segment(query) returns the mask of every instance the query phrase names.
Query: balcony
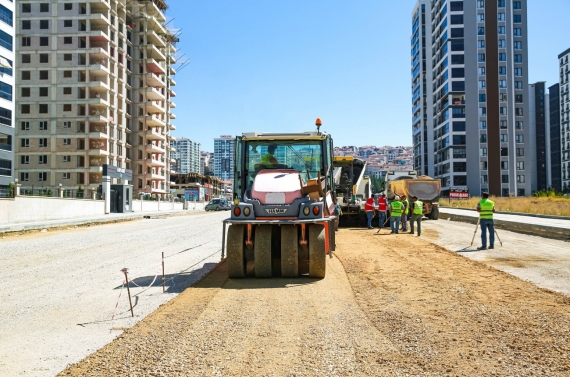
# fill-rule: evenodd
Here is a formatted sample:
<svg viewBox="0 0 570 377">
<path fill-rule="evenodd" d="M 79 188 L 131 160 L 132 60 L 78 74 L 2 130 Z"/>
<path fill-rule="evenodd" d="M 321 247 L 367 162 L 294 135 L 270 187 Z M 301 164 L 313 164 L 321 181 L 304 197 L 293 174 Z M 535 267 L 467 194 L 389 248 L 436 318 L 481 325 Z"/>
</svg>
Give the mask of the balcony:
<svg viewBox="0 0 570 377">
<path fill-rule="evenodd" d="M 156 74 L 152 73 L 147 73 L 146 81 L 147 85 L 154 87 L 159 87 L 164 88 L 166 85 L 164 81 L 164 75 L 162 78 Z"/>
<path fill-rule="evenodd" d="M 158 49 L 155 45 L 151 44 L 147 44 L 148 56 L 150 58 L 152 58 L 158 61 L 166 61 L 166 58 L 163 52 Z"/>
<path fill-rule="evenodd" d="M 170 97 L 176 97 L 176 93 L 175 91 L 171 89 L 170 92 Z"/>
<path fill-rule="evenodd" d="M 163 63 L 161 63 L 154 59 L 147 59 L 146 62 L 146 66 L 148 71 L 156 74 L 166 74 L 166 70 Z"/>
<path fill-rule="evenodd" d="M 107 13 L 92 13 L 92 14 L 88 16 L 89 21 L 90 19 L 91 25 L 104 26 L 108 25 L 109 24 L 108 15 Z"/>
<path fill-rule="evenodd" d="M 163 88 L 148 87 L 144 89 L 146 93 L 147 99 L 155 101 L 165 101 L 165 95 L 163 92 Z"/>
<path fill-rule="evenodd" d="M 90 139 L 107 139 L 108 137 L 107 125 L 90 124 L 89 127 L 89 135 L 88 135 Z"/>
<path fill-rule="evenodd" d="M 165 136 L 163 133 L 157 131 L 153 128 L 150 129 L 146 131 L 146 135 L 147 139 L 152 140 L 160 140 L 164 141 L 166 137 Z"/>
<path fill-rule="evenodd" d="M 105 140 L 96 140 L 98 139 L 91 140 L 90 138 L 89 143 L 89 149 L 88 154 L 92 156 L 95 155 L 103 156 L 107 156 L 109 154 L 107 150 L 107 141 Z"/>
<path fill-rule="evenodd" d="M 148 179 L 157 180 L 164 180 L 165 178 L 166 177 L 162 176 L 161 175 L 154 172 L 150 173 L 147 173 L 146 176 Z"/>
<path fill-rule="evenodd" d="M 176 152 L 176 148 L 170 145 L 169 148 L 170 152 L 172 152 L 172 153 Z"/>
<path fill-rule="evenodd" d="M 176 75 L 177 72 L 176 71 L 173 66 L 171 66 L 169 67 L 170 73 L 170 75 Z"/>
<path fill-rule="evenodd" d="M 166 47 L 166 44 L 162 38 L 153 30 L 149 30 L 147 33 L 147 40 L 149 44 L 151 43 L 157 46 L 164 47 Z"/>
<path fill-rule="evenodd" d="M 164 156 L 162 156 L 159 158 L 154 157 L 154 154 L 152 158 L 153 159 L 149 159 L 145 160 L 147 165 L 153 167 L 165 167 L 165 161 Z"/>
<path fill-rule="evenodd" d="M 146 151 L 150 153 L 164 154 L 166 153 L 165 149 L 161 146 L 151 143 L 146 145 Z"/>
<path fill-rule="evenodd" d="M 164 104 L 162 102 L 158 101 L 153 101 L 150 100 L 146 101 L 146 111 L 150 113 L 156 113 L 165 114 Z"/>
<path fill-rule="evenodd" d="M 176 81 L 170 76 L 169 78 L 171 86 L 176 86 Z"/>
<path fill-rule="evenodd" d="M 97 91 L 108 91 L 109 87 L 105 80 L 106 80 L 106 77 L 93 77 L 88 83 L 87 85 L 92 89 L 96 90 Z"/>
<path fill-rule="evenodd" d="M 158 127 L 165 127 L 166 125 L 165 121 L 157 116 L 158 115 L 154 114 L 152 115 L 147 115 L 146 118 L 146 124 L 147 126 Z"/>
<path fill-rule="evenodd" d="M 104 31 L 98 30 L 94 31 L 92 31 L 88 33 L 89 38 L 91 43 L 92 42 L 109 42 L 109 38 L 107 34 Z"/>
<path fill-rule="evenodd" d="M 169 118 L 172 119 L 176 119 L 176 115 L 172 113 L 169 113 Z"/>
<path fill-rule="evenodd" d="M 171 125 L 170 123 L 169 128 L 171 131 L 175 131 L 176 130 L 176 126 L 172 124 Z"/>
<path fill-rule="evenodd" d="M 169 100 L 169 107 L 172 108 L 176 108 L 176 104 L 173 102 Z"/>
</svg>

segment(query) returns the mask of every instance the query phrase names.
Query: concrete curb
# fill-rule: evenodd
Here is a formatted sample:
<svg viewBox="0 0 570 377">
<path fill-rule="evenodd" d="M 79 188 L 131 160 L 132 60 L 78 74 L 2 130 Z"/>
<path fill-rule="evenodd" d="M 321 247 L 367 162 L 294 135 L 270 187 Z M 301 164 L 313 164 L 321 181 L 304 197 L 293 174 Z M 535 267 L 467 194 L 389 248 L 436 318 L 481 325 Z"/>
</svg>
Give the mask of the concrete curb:
<svg viewBox="0 0 570 377">
<path fill-rule="evenodd" d="M 541 218 L 560 220 L 570 220 L 570 217 L 562 216 L 549 215 L 533 214 L 514 212 L 510 212 L 498 211 L 495 213 L 500 214 L 515 215 L 519 216 L 523 216 Z M 468 211 L 473 213 L 477 211 L 473 209 L 461 208 L 451 207 L 441 206 L 440 208 L 444 210 L 446 209 L 459 210 Z"/>
<path fill-rule="evenodd" d="M 532 235 L 566 241 L 570 241 L 570 234 L 568 230 L 563 228 L 547 226 L 532 224 L 520 223 L 495 219 L 494 224 L 497 229 L 502 229 L 524 234 Z M 473 224 L 477 224 L 478 217 L 451 214 L 440 212 L 440 219 L 444 220 L 449 219 L 456 221 L 469 223 Z"/>
</svg>

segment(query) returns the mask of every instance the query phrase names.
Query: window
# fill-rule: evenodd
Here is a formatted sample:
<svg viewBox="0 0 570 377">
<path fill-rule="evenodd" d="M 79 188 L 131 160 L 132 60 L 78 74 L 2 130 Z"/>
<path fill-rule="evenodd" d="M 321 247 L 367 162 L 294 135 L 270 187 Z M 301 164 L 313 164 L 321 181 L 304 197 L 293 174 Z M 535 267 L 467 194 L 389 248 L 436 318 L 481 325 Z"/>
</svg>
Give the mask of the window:
<svg viewBox="0 0 570 377">
<path fill-rule="evenodd" d="M 29 37 L 22 37 L 21 40 L 21 44 L 23 47 L 27 47 L 31 46 L 31 38 Z"/>
<path fill-rule="evenodd" d="M 64 71 L 63 73 L 63 77 L 66 78 L 71 78 L 72 76 L 72 71 Z"/>
<path fill-rule="evenodd" d="M 499 55 L 499 61 L 502 61 L 503 62 L 507 60 L 507 54 L 505 53 L 501 53 L 497 54 Z"/>
<path fill-rule="evenodd" d="M 516 143 L 524 143 L 524 135 L 520 134 L 516 134 L 518 135 L 515 135 L 515 139 Z"/>
<path fill-rule="evenodd" d="M 71 128 L 71 121 L 64 121 L 63 124 L 63 128 Z"/>
<path fill-rule="evenodd" d="M 521 63 L 523 62 L 522 57 L 523 56 L 519 54 L 515 54 L 517 55 L 514 55 L 514 62 L 517 63 Z"/>
<path fill-rule="evenodd" d="M 506 66 L 499 66 L 499 74 L 501 75 L 505 75 L 507 74 L 507 70 Z"/>
<path fill-rule="evenodd" d="M 464 40 L 462 39 L 460 40 L 451 40 L 451 51 L 464 51 Z"/>
<path fill-rule="evenodd" d="M 507 87 L 506 80 L 499 80 L 499 88 L 505 88 Z"/>
<path fill-rule="evenodd" d="M 30 13 L 31 11 L 31 4 L 27 3 L 23 4 L 22 5 L 22 13 Z"/>
<path fill-rule="evenodd" d="M 504 39 L 499 39 L 498 42 L 498 47 L 501 48 L 506 48 L 506 40 Z"/>
<path fill-rule="evenodd" d="M 479 89 L 484 89 L 486 86 L 486 81 L 484 80 L 479 80 L 478 85 Z"/>
<path fill-rule="evenodd" d="M 524 148 L 516 148 L 516 153 L 517 157 L 523 157 L 524 155 Z"/>
<path fill-rule="evenodd" d="M 40 104 L 39 107 L 39 113 L 48 113 L 48 105 L 46 104 Z"/>
<path fill-rule="evenodd" d="M 505 0 L 498 0 L 498 7 L 500 8 L 504 8 L 505 6 Z"/>
<path fill-rule="evenodd" d="M 522 36 L 522 29 L 520 28 L 514 28 L 513 32 L 515 37 L 519 37 Z"/>
<path fill-rule="evenodd" d="M 63 158 L 63 162 L 71 162 L 71 156 L 69 155 L 64 155 Z"/>
<path fill-rule="evenodd" d="M 508 142 L 508 135 L 506 134 L 500 134 L 500 142 Z"/>
<path fill-rule="evenodd" d="M 498 21 L 505 21 L 506 19 L 505 14 L 504 12 L 500 12 L 499 14 L 498 12 Z"/>
<path fill-rule="evenodd" d="M 71 28 L 73 24 L 72 20 L 64 20 L 64 27 L 69 28 L 70 26 Z"/>
<path fill-rule="evenodd" d="M 39 130 L 47 130 L 48 128 L 48 122 L 46 121 L 40 121 L 39 124 Z"/>
<path fill-rule="evenodd" d="M 28 138 L 22 138 L 21 141 L 21 147 L 27 148 L 28 146 L 29 148 L 29 143 L 30 139 Z"/>
<path fill-rule="evenodd" d="M 72 61 L 72 54 L 64 54 L 63 59 L 65 61 Z"/>
<path fill-rule="evenodd" d="M 484 0 L 477 0 L 477 8 L 482 9 L 484 8 Z"/>
<path fill-rule="evenodd" d="M 502 161 L 500 162 L 501 170 L 508 170 L 508 161 Z"/>
<path fill-rule="evenodd" d="M 71 95 L 72 93 L 72 88 L 70 87 L 64 87 L 63 90 L 63 94 L 66 95 Z"/>
<path fill-rule="evenodd" d="M 451 28 L 451 38 L 463 38 L 464 36 L 464 29 L 462 28 Z"/>
<path fill-rule="evenodd" d="M 463 2 L 461 1 L 452 1 L 450 4 L 450 11 L 462 11 L 463 9 Z"/>
<path fill-rule="evenodd" d="M 40 46 L 49 46 L 49 37 L 40 37 Z"/>
<path fill-rule="evenodd" d="M 20 175 L 20 181 L 29 181 L 29 173 L 25 172 L 21 172 Z"/>
<path fill-rule="evenodd" d="M 63 141 L 63 145 L 71 145 L 71 138 L 64 138 Z"/>
<path fill-rule="evenodd" d="M 65 180 L 69 180 L 70 178 L 70 173 L 68 172 L 64 172 L 66 173 L 62 173 L 62 179 Z"/>
<path fill-rule="evenodd" d="M 487 134 L 481 134 L 480 137 L 480 143 L 486 143 L 487 141 Z"/>
<path fill-rule="evenodd" d="M 507 108 L 505 107 L 500 107 L 500 115 L 507 115 Z"/>
<path fill-rule="evenodd" d="M 47 140 L 49 139 L 45 138 L 39 138 L 39 147 L 47 147 L 48 142 Z"/>
<path fill-rule="evenodd" d="M 515 81 L 515 89 L 523 89 L 523 82 L 521 81 Z"/>
<path fill-rule="evenodd" d="M 486 94 L 479 94 L 479 102 L 486 102 Z"/>
<path fill-rule="evenodd" d="M 39 76 L 40 80 L 47 80 L 48 78 L 48 71 L 46 70 L 42 70 L 44 71 L 39 71 Z"/>
<path fill-rule="evenodd" d="M 466 158 L 466 149 L 464 148 L 455 148 L 457 147 L 453 148 L 453 158 Z"/>
<path fill-rule="evenodd" d="M 40 12 L 49 12 L 49 4 L 47 3 L 41 3 L 40 6 Z"/>
<path fill-rule="evenodd" d="M 499 26 L 498 29 L 498 34 L 501 35 L 502 35 L 506 34 L 506 30 L 505 26 Z"/>
<path fill-rule="evenodd" d="M 70 112 L 68 111 L 72 111 L 72 105 L 70 104 L 64 104 L 63 107 L 63 111 Z"/>
<path fill-rule="evenodd" d="M 487 156 L 487 148 L 480 148 L 480 156 Z"/>
<path fill-rule="evenodd" d="M 49 20 L 40 20 L 40 29 L 49 29 Z"/>
<path fill-rule="evenodd" d="M 28 104 L 22 104 L 21 107 L 21 113 L 24 114 L 29 114 L 30 112 L 30 105 Z"/>
<path fill-rule="evenodd" d="M 478 62 L 485 62 L 485 55 L 484 53 L 482 54 L 478 54 Z"/>
<path fill-rule="evenodd" d="M 516 95 L 515 96 L 515 103 L 522 103 L 523 101 L 523 96 L 522 94 L 518 94 Z"/>
<path fill-rule="evenodd" d="M 42 97 L 47 97 L 48 95 L 48 88 L 46 87 L 40 87 L 39 90 L 39 96 Z"/>
<path fill-rule="evenodd" d="M 465 90 L 465 82 L 463 81 L 453 81 L 452 84 L 452 91 L 457 92 L 464 92 Z"/>
<path fill-rule="evenodd" d="M 487 122 L 485 121 L 479 121 L 479 129 L 484 130 L 488 129 L 487 128 Z"/>
<path fill-rule="evenodd" d="M 520 41 L 515 41 L 513 45 L 515 50 L 519 50 L 522 49 L 522 42 Z"/>
<path fill-rule="evenodd" d="M 485 35 L 485 28 L 483 27 L 478 27 L 478 35 Z"/>
<path fill-rule="evenodd" d="M 39 54 L 39 62 L 42 63 L 48 63 L 49 61 L 49 55 L 47 54 Z"/>
<path fill-rule="evenodd" d="M 481 183 L 483 184 L 487 184 L 488 182 L 488 176 L 486 175 L 482 175 L 481 178 Z"/>
<path fill-rule="evenodd" d="M 38 180 L 41 181 L 47 181 L 47 173 L 45 172 L 41 172 L 39 173 L 38 174 Z"/>
<path fill-rule="evenodd" d="M 516 108 L 515 111 L 515 115 L 518 116 L 523 116 L 523 108 Z"/>
<path fill-rule="evenodd" d="M 484 22 L 485 18 L 484 19 L 484 14 L 482 13 L 478 13 L 477 16 L 477 21 L 480 22 Z"/>
<path fill-rule="evenodd" d="M 22 23 L 22 27 L 21 25 L 22 30 L 30 30 L 31 28 L 31 21 L 29 20 L 23 20 Z"/>
<path fill-rule="evenodd" d="M 464 78 L 465 76 L 465 72 L 464 68 L 452 68 L 452 78 Z"/>
<path fill-rule="evenodd" d="M 72 10 L 73 8 L 73 3 L 65 3 L 64 6 L 64 10 Z"/>
<path fill-rule="evenodd" d="M 516 164 L 516 169 L 519 170 L 524 170 L 524 161 L 517 161 Z"/>
<path fill-rule="evenodd" d="M 26 87 L 22 87 L 21 90 L 21 97 L 30 97 L 30 88 Z"/>
<path fill-rule="evenodd" d="M 450 18 L 451 24 L 454 25 L 459 24 L 463 24 L 463 15 L 451 15 Z"/>
<path fill-rule="evenodd" d="M 28 131 L 30 128 L 29 122 L 27 121 L 22 121 L 21 124 L 21 130 L 24 131 Z"/>
<path fill-rule="evenodd" d="M 39 155 L 38 162 L 40 164 L 47 164 L 47 155 Z"/>
<path fill-rule="evenodd" d="M 64 44 L 72 44 L 72 37 L 64 37 Z"/>
<path fill-rule="evenodd" d="M 480 170 L 486 170 L 488 169 L 488 165 L 487 161 L 481 161 L 480 164 Z"/>
<path fill-rule="evenodd" d="M 506 120 L 501 120 L 500 123 L 500 129 L 506 129 L 508 128 L 508 124 Z"/>
<path fill-rule="evenodd" d="M 505 93 L 500 93 L 499 96 L 500 102 L 507 102 L 507 94 Z"/>
<path fill-rule="evenodd" d="M 465 131 L 466 129 L 466 123 L 463 121 L 455 121 L 457 122 L 453 122 L 453 131 L 456 132 Z"/>
<path fill-rule="evenodd" d="M 486 116 L 486 107 L 480 107 L 479 110 L 479 116 Z"/>
<path fill-rule="evenodd" d="M 20 156 L 20 163 L 24 165 L 29 164 L 29 156 L 27 155 L 22 155 L 24 156 Z"/>
<path fill-rule="evenodd" d="M 464 55 L 451 55 L 452 60 L 452 64 L 464 64 Z"/>
<path fill-rule="evenodd" d="M 525 183 L 525 176 L 523 175 L 517 175 L 517 183 Z"/>
<path fill-rule="evenodd" d="M 516 121 L 515 124 L 515 128 L 518 130 L 522 130 L 523 128 L 523 122 L 521 121 Z"/>
<path fill-rule="evenodd" d="M 513 22 L 516 23 L 521 23 L 522 21 L 522 16 L 520 15 L 514 15 L 513 18 Z"/>
<path fill-rule="evenodd" d="M 513 9 L 518 10 L 522 9 L 521 5 L 521 1 L 514 1 L 513 4 Z"/>
<path fill-rule="evenodd" d="M 502 179 L 501 177 L 501 182 L 507 184 L 505 183 L 509 183 L 509 176 L 506 174 L 501 175 Z"/>
<path fill-rule="evenodd" d="M 501 148 L 500 153 L 501 156 L 504 157 L 508 157 L 508 148 Z"/>
</svg>

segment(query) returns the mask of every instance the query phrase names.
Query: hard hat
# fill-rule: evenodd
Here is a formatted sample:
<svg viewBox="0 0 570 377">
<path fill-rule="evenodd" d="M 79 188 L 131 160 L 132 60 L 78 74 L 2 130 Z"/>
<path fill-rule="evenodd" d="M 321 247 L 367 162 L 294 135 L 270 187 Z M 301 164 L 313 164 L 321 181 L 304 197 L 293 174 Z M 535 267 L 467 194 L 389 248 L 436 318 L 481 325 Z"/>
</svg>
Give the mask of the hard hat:
<svg viewBox="0 0 570 377">
<path fill-rule="evenodd" d="M 400 196 L 395 196 L 395 200 L 400 200 Z"/>
</svg>

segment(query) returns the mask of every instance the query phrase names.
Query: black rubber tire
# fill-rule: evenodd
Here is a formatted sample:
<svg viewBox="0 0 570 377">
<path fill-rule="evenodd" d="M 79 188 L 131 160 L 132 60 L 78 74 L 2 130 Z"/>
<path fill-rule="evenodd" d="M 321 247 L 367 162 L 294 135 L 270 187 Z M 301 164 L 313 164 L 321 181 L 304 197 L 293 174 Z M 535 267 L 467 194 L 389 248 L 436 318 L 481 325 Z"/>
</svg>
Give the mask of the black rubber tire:
<svg viewBox="0 0 570 377">
<path fill-rule="evenodd" d="M 228 276 L 231 278 L 242 278 L 246 276 L 245 269 L 244 245 L 245 229 L 245 225 L 229 225 L 227 237 L 227 256 Z"/>
<path fill-rule="evenodd" d="M 272 225 L 260 225 L 255 228 L 254 251 L 254 262 L 255 276 L 259 278 L 268 278 L 272 277 L 272 260 L 271 241 Z"/>
<path fill-rule="evenodd" d="M 325 242 L 325 230 L 323 225 L 311 224 L 309 227 L 309 235 L 308 239 L 309 245 L 309 276 L 316 278 L 324 278 L 326 273 L 326 265 Z"/>
<path fill-rule="evenodd" d="M 438 220 L 439 218 L 439 210 L 436 206 L 435 208 L 432 208 L 432 211 L 430 217 L 431 220 Z"/>
<path fill-rule="evenodd" d="M 281 276 L 287 278 L 298 277 L 299 273 L 298 271 L 299 255 L 299 243 L 297 226 L 293 225 L 284 225 L 280 227 L 281 229 Z"/>
</svg>

